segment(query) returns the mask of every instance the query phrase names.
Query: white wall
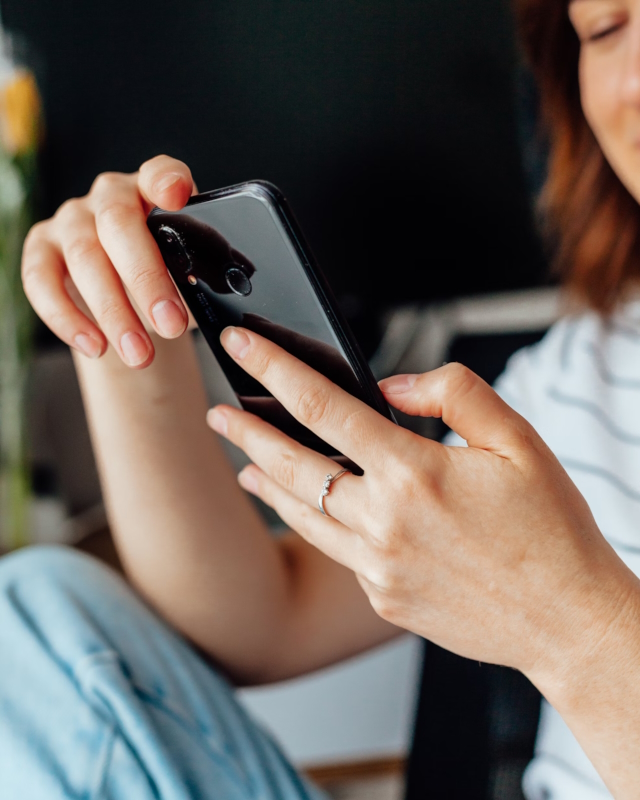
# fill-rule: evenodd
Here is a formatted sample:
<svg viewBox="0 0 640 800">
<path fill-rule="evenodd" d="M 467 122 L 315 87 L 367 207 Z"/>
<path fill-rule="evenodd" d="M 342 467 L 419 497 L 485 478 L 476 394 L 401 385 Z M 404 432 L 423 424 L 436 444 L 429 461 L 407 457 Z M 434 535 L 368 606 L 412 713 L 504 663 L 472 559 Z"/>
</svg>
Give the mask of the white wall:
<svg viewBox="0 0 640 800">
<path fill-rule="evenodd" d="M 257 719 L 272 731 L 296 765 L 315 766 L 406 755 L 411 737 L 421 662 L 421 648 L 418 638 L 408 635 L 371 653 L 303 678 L 268 687 L 240 691 L 241 699 Z"/>
</svg>

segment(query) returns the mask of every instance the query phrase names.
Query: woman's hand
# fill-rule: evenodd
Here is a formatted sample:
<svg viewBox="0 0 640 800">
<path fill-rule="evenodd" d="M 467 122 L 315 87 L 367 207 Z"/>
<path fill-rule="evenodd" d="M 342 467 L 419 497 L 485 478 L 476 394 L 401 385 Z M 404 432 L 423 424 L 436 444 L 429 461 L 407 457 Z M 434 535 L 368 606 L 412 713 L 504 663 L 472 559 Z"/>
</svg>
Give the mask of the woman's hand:
<svg viewBox="0 0 640 800">
<path fill-rule="evenodd" d="M 389 403 L 406 413 L 440 417 L 468 442 L 469 448 L 445 447 L 401 429 L 269 341 L 247 330 L 230 328 L 222 334 L 223 347 L 250 374 L 260 381 L 298 420 L 364 469 L 364 477 L 348 475 L 336 482 L 324 503 L 330 518 L 318 512 L 318 499 L 326 474 L 338 472 L 334 462 L 299 445 L 256 417 L 224 405 L 209 412 L 209 425 L 245 451 L 254 463 L 240 474 L 241 485 L 275 509 L 287 524 L 332 558 L 354 571 L 379 616 L 469 658 L 516 667 L 540 683 L 563 680 L 579 659 L 597 650 L 631 597 L 638 597 L 638 584 L 601 535 L 584 499 L 534 429 L 477 376 L 456 363 L 422 376 L 398 376 L 380 384 Z"/>
<path fill-rule="evenodd" d="M 91 358 L 102 356 L 109 342 L 126 365 L 139 368 L 148 366 L 153 361 L 154 349 L 143 320 L 162 337 L 170 339 L 180 336 L 188 326 L 188 314 L 166 268 L 157 246 L 146 225 L 147 214 L 156 205 L 168 210 L 181 209 L 195 190 L 190 171 L 185 164 L 165 155 L 148 160 L 135 174 L 104 173 L 95 180 L 88 195 L 65 202 L 52 218 L 36 225 L 31 230 L 24 245 L 22 273 L 25 292 L 37 313 L 56 335 L 74 349 Z"/>
</svg>

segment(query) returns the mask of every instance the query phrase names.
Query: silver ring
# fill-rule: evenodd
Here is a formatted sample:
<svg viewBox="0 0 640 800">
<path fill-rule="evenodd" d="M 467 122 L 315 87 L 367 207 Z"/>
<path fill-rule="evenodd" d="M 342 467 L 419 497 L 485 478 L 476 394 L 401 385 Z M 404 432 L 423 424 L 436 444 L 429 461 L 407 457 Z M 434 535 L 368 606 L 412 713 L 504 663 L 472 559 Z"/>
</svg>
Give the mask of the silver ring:
<svg viewBox="0 0 640 800">
<path fill-rule="evenodd" d="M 347 469 L 343 469 L 333 476 L 329 474 L 325 477 L 322 490 L 321 491 L 318 502 L 318 507 L 322 514 L 326 516 L 330 516 L 325 509 L 324 504 L 324 498 L 329 495 L 333 483 L 334 483 L 340 478 L 347 474 L 351 474 L 351 471 Z"/>
</svg>

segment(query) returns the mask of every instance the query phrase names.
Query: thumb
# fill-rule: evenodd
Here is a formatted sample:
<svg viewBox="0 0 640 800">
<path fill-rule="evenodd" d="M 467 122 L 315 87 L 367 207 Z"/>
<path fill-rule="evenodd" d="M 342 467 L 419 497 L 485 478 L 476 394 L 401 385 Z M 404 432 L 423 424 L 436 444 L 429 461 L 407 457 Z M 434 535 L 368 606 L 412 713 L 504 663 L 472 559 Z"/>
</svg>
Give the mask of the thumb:
<svg viewBox="0 0 640 800">
<path fill-rule="evenodd" d="M 469 446 L 490 451 L 509 458 L 517 444 L 521 446 L 527 422 L 505 403 L 489 385 L 469 369 L 458 363 L 452 363 L 433 371 L 419 375 L 399 375 L 381 381 L 379 385 L 388 403 L 399 410 L 412 416 L 441 417 L 446 424 L 467 442 Z"/>
<path fill-rule="evenodd" d="M 174 211 L 180 210 L 187 202 L 195 190 L 195 185 L 190 171 L 187 165 L 180 161 L 165 155 L 161 155 L 153 158 L 144 163 L 137 174 L 138 188 L 143 199 L 150 209 L 155 205 L 165 210 Z"/>
</svg>

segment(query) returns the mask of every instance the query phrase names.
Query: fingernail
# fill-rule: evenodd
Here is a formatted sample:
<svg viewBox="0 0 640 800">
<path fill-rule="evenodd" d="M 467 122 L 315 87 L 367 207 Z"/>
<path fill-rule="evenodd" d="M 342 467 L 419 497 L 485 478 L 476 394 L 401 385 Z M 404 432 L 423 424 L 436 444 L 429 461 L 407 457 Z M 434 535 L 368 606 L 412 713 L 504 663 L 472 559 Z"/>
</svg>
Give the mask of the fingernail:
<svg viewBox="0 0 640 800">
<path fill-rule="evenodd" d="M 242 359 L 248 351 L 250 346 L 250 339 L 243 331 L 233 327 L 228 327 L 221 333 L 221 342 L 226 351 L 231 355 L 237 359 Z"/>
<path fill-rule="evenodd" d="M 228 420 L 226 415 L 220 408 L 212 408 L 207 415 L 207 423 L 212 429 L 221 435 L 226 436 L 228 431 Z"/>
<path fill-rule="evenodd" d="M 169 173 L 164 175 L 153 184 L 153 190 L 156 192 L 161 192 L 165 191 L 177 183 L 183 177 L 178 173 Z"/>
<path fill-rule="evenodd" d="M 187 320 L 185 315 L 174 301 L 168 300 L 164 300 L 155 304 L 151 310 L 151 314 L 156 327 L 161 336 L 171 339 L 176 337 L 182 334 L 186 328 L 187 324 Z"/>
<path fill-rule="evenodd" d="M 404 393 L 412 389 L 417 381 L 418 375 L 407 374 L 409 375 L 401 375 L 390 377 L 379 382 L 379 386 L 382 392 L 388 394 L 399 394 Z"/>
<path fill-rule="evenodd" d="M 238 481 L 243 488 L 250 493 L 256 495 L 258 494 L 258 481 L 254 470 L 250 468 L 246 468 L 240 472 L 238 476 Z"/>
<path fill-rule="evenodd" d="M 91 359 L 96 359 L 100 357 L 102 350 L 101 343 L 91 336 L 84 333 L 80 333 L 75 336 L 74 341 L 76 348 L 86 356 Z"/>
<path fill-rule="evenodd" d="M 125 334 L 121 337 L 120 344 L 121 349 L 124 359 L 129 366 L 137 366 L 145 362 L 149 356 L 149 347 L 147 343 L 140 334 L 134 332 L 130 332 Z"/>
</svg>

